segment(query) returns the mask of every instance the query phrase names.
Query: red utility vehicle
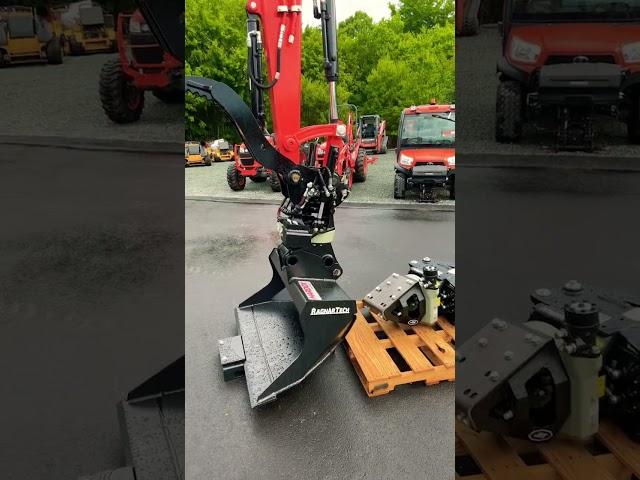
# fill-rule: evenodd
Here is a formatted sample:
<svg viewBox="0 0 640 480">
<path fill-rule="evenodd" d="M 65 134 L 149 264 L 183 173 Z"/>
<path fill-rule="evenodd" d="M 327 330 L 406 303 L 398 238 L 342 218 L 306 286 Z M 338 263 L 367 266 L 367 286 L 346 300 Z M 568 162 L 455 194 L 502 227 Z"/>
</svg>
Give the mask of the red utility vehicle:
<svg viewBox="0 0 640 480">
<path fill-rule="evenodd" d="M 118 58 L 110 60 L 104 64 L 100 77 L 100 96 L 103 109 L 108 117 L 116 123 L 128 123 L 138 121 L 144 108 L 145 92 L 150 91 L 160 100 L 170 103 L 184 102 L 184 68 L 182 63 L 160 46 L 139 9 L 131 15 L 119 14 L 118 19 L 117 36 Z"/>
<path fill-rule="evenodd" d="M 437 187 L 448 187 L 450 198 L 455 199 L 455 105 L 439 105 L 434 101 L 429 105 L 414 106 L 403 109 L 398 134 L 398 142 L 396 153 L 394 192 L 394 198 L 405 198 L 406 190 L 412 188 L 420 189 L 419 201 L 435 202 L 436 198 L 433 189 Z"/>
<path fill-rule="evenodd" d="M 495 138 L 500 142 L 516 142 L 521 139 L 525 122 L 545 118 L 555 123 L 557 149 L 594 149 L 592 119 L 594 115 L 601 114 L 626 122 L 629 140 L 634 143 L 640 143 L 640 0 L 574 2 L 570 0 L 506 0 L 503 7 L 502 56 L 497 64 L 500 80 L 497 93 Z"/>
</svg>

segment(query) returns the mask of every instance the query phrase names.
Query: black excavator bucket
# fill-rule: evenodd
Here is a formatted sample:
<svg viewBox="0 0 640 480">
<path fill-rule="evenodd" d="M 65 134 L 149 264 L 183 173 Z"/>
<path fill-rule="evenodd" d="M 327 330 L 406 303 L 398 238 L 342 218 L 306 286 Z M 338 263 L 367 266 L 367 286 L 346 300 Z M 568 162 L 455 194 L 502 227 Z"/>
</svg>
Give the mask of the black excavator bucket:
<svg viewBox="0 0 640 480">
<path fill-rule="evenodd" d="M 80 477 L 80 480 L 103 480 L 107 478 L 122 480 L 184 480 L 185 454 L 184 450 L 185 406 L 185 357 L 183 356 L 129 392 L 126 398 L 117 404 L 118 417 L 124 450 L 124 465 L 117 469 Z"/>
<path fill-rule="evenodd" d="M 334 279 L 327 276 L 314 276 L 309 270 L 299 271 L 293 266 L 282 264 L 279 249 L 274 249 L 269 258 L 274 273 L 270 283 L 235 309 L 239 335 L 220 340 L 220 355 L 225 381 L 245 374 L 251 407 L 275 400 L 278 394 L 298 384 L 326 359 L 342 340 L 355 319 L 356 305 L 338 285 Z M 340 269 L 336 261 L 331 267 Z M 305 252 L 297 251 L 297 255 L 303 256 Z"/>
<path fill-rule="evenodd" d="M 268 285 L 242 303 L 235 311 L 239 335 L 219 340 L 221 362 L 225 381 L 245 375 L 252 408 L 273 401 L 282 392 L 298 384 L 326 359 L 342 340 L 355 319 L 357 305 L 336 283 L 343 270 L 335 257 L 331 244 L 326 239 L 327 233 L 314 233 L 297 221 L 279 222 L 282 243 L 268 256 L 274 275 Z M 234 91 L 222 83 L 199 77 L 187 77 L 186 90 L 215 102 L 223 109 L 235 124 L 247 148 L 260 164 L 283 175 L 295 169 L 300 171 L 303 177 L 308 173 L 304 166 L 298 166 L 282 155 L 265 139 L 262 129 L 250 109 Z M 285 197 L 293 193 L 284 188 Z"/>
</svg>

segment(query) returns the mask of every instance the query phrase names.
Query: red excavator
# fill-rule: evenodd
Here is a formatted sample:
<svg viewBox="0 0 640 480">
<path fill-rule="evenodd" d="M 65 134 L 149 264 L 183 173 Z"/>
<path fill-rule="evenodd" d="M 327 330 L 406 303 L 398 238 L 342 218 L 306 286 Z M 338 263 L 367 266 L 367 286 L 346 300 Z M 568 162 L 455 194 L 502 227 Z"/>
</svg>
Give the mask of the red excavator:
<svg viewBox="0 0 640 480">
<path fill-rule="evenodd" d="M 349 189 L 336 170 L 337 166 L 349 164 L 351 153 L 347 139 L 348 128 L 338 117 L 336 91 L 338 76 L 337 34 L 335 0 L 314 1 L 314 16 L 321 20 L 324 60 L 322 64 L 328 85 L 329 117 L 327 123 L 301 128 L 301 70 L 302 0 L 249 0 L 247 5 L 248 47 L 252 108 L 246 105 L 240 96 L 225 84 L 201 77 L 187 77 L 186 89 L 219 105 L 236 126 L 246 148 L 259 163 L 276 174 L 284 197 L 277 214 L 280 243 L 268 257 L 274 274 L 268 285 L 240 304 L 235 311 L 239 334 L 219 341 L 221 363 L 226 380 L 245 375 L 252 408 L 273 400 L 283 392 L 299 383 L 326 359 L 342 340 L 355 318 L 356 304 L 336 282 L 344 271 L 336 257 L 331 244 L 335 235 L 334 210 L 348 197 Z M 264 93 L 269 94 L 273 126 L 274 146 L 266 137 L 261 99 Z M 260 66 L 265 52 L 268 78 L 263 78 Z M 325 154 L 316 156 L 316 150 L 323 142 Z"/>
</svg>

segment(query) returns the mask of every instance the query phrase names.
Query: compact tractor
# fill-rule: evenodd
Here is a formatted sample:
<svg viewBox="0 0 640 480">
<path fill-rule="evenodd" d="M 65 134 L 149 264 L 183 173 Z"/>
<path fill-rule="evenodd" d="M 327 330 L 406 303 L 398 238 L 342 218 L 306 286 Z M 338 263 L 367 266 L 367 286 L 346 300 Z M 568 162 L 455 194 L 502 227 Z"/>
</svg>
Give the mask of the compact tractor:
<svg viewBox="0 0 640 480">
<path fill-rule="evenodd" d="M 61 42 L 66 53 L 72 55 L 76 55 L 92 53 L 115 52 L 117 47 L 114 19 L 113 15 L 104 13 L 102 7 L 95 5 L 93 6 L 81 6 L 79 10 L 79 17 L 77 22 L 73 27 L 65 29 L 61 37 Z"/>
<path fill-rule="evenodd" d="M 475 430 L 492 432 L 536 442 L 548 441 L 557 436 L 586 442 L 595 436 L 599 428 L 599 420 L 606 416 L 619 423 L 635 441 L 640 441 L 640 298 L 606 291 L 572 281 L 559 288 L 539 288 L 531 294 L 532 307 L 528 320 L 523 323 L 512 323 L 496 318 L 458 348 L 456 356 L 457 381 L 456 392 L 456 411 L 458 419 Z"/>
<path fill-rule="evenodd" d="M 137 10 L 131 15 L 118 15 L 117 41 L 118 57 L 107 61 L 102 68 L 99 85 L 100 97 L 103 109 L 108 117 L 116 123 L 128 123 L 138 121 L 144 108 L 146 91 L 151 91 L 156 98 L 168 103 L 180 103 L 184 101 L 184 71 L 183 62 L 164 49 L 152 31 L 141 10 Z"/>
<path fill-rule="evenodd" d="M 63 60 L 63 52 L 60 42 L 44 20 L 37 15 L 35 9 L 31 7 L 12 6 L 14 7 L 0 7 L 0 66 L 21 63 L 44 62 L 51 64 L 61 64 Z"/>
<path fill-rule="evenodd" d="M 211 166 L 212 164 L 211 158 L 203 145 L 197 142 L 185 142 L 185 167 L 196 166 Z"/>
<path fill-rule="evenodd" d="M 355 181 L 357 183 L 365 182 L 367 177 L 369 164 L 376 162 L 377 157 L 370 157 L 366 148 L 363 147 L 359 131 L 356 132 L 356 136 L 354 136 L 354 117 L 350 113 L 346 122 L 347 132 L 345 139 L 348 149 L 349 155 L 345 155 L 342 161 L 338 162 L 335 169 L 336 173 L 344 184 L 350 189 Z M 315 154 L 316 162 L 322 162 L 326 153 L 326 144 L 320 144 L 315 146 L 316 149 Z M 314 144 L 309 147 L 314 149 Z"/>
<path fill-rule="evenodd" d="M 387 152 L 387 146 L 388 138 L 386 135 L 386 121 L 381 119 L 379 115 L 364 115 L 360 117 L 359 122 L 360 149 L 362 148 L 368 153 L 383 154 Z"/>
<path fill-rule="evenodd" d="M 221 82 L 198 77 L 187 77 L 187 90 L 217 103 L 235 124 L 248 151 L 260 165 L 276 173 L 284 198 L 277 215 L 280 244 L 269 255 L 273 276 L 268 285 L 241 303 L 235 311 L 239 334 L 219 341 L 221 362 L 226 380 L 244 374 L 247 383 L 250 405 L 254 407 L 274 400 L 283 392 L 298 384 L 323 362 L 343 339 L 355 319 L 356 304 L 336 282 L 344 271 L 331 246 L 335 234 L 334 211 L 348 196 L 349 188 L 336 171 L 336 165 L 346 165 L 352 153 L 347 139 L 347 127 L 338 117 L 336 91 L 338 74 L 337 34 L 335 0 L 314 1 L 314 17 L 321 19 L 324 59 L 322 64 L 328 84 L 329 123 L 301 128 L 301 67 L 302 5 L 300 0 L 250 0 L 247 4 L 248 23 L 249 69 L 253 108 L 249 108 L 238 94 Z M 266 137 L 260 99 L 263 93 L 269 94 L 273 129 L 273 141 Z M 267 78 L 260 76 L 263 48 L 266 54 Z M 319 143 L 324 143 L 324 154 L 320 163 L 314 151 Z"/>
<path fill-rule="evenodd" d="M 505 0 L 503 11 L 502 40 L 502 56 L 498 63 L 499 82 L 496 107 L 496 139 L 500 142 L 518 142 L 522 139 L 524 125 L 529 121 L 546 120 L 555 126 L 556 150 L 593 150 L 595 146 L 592 120 L 595 115 L 603 115 L 626 122 L 629 140 L 633 143 L 640 143 L 640 2 L 633 0 L 626 2 L 573 2 L 566 0 Z"/>
<path fill-rule="evenodd" d="M 246 185 L 246 179 L 248 178 L 257 183 L 263 183 L 267 180 L 273 192 L 279 192 L 281 187 L 276 173 L 266 168 L 259 164 L 246 147 L 244 143 L 234 146 L 232 157 L 234 162 L 227 167 L 227 182 L 230 188 L 234 191 L 240 191 L 244 189 Z M 272 136 L 267 136 L 267 137 L 273 145 Z"/>
<path fill-rule="evenodd" d="M 407 189 L 416 188 L 419 192 L 419 201 L 426 202 L 436 202 L 434 188 L 439 187 L 448 188 L 450 198 L 455 199 L 455 105 L 437 105 L 434 99 L 429 105 L 413 106 L 404 109 L 401 115 L 396 153 L 394 189 L 394 198 L 399 199 L 405 198 Z"/>
</svg>

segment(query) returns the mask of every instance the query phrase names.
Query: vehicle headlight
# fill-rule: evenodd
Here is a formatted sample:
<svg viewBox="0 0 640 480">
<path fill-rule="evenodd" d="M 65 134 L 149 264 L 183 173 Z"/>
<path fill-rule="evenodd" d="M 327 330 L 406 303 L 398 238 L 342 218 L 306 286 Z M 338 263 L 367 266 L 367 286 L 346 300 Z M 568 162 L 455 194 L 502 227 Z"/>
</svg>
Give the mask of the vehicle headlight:
<svg viewBox="0 0 640 480">
<path fill-rule="evenodd" d="M 511 42 L 510 55 L 512 59 L 519 62 L 532 64 L 536 62 L 541 52 L 541 48 L 539 45 L 527 42 L 517 37 L 513 37 Z"/>
<path fill-rule="evenodd" d="M 623 58 L 626 63 L 640 63 L 640 42 L 635 42 L 633 43 L 627 44 L 622 47 Z"/>
<path fill-rule="evenodd" d="M 400 165 L 407 166 L 412 166 L 414 162 L 414 158 L 403 154 L 401 154 L 399 160 Z"/>
<path fill-rule="evenodd" d="M 456 165 L 455 156 L 452 156 L 447 158 L 448 163 L 450 166 L 454 166 Z"/>
<path fill-rule="evenodd" d="M 248 153 L 248 152 L 247 148 L 243 147 L 240 147 L 239 150 L 239 152 L 245 154 L 243 153 Z"/>
</svg>

